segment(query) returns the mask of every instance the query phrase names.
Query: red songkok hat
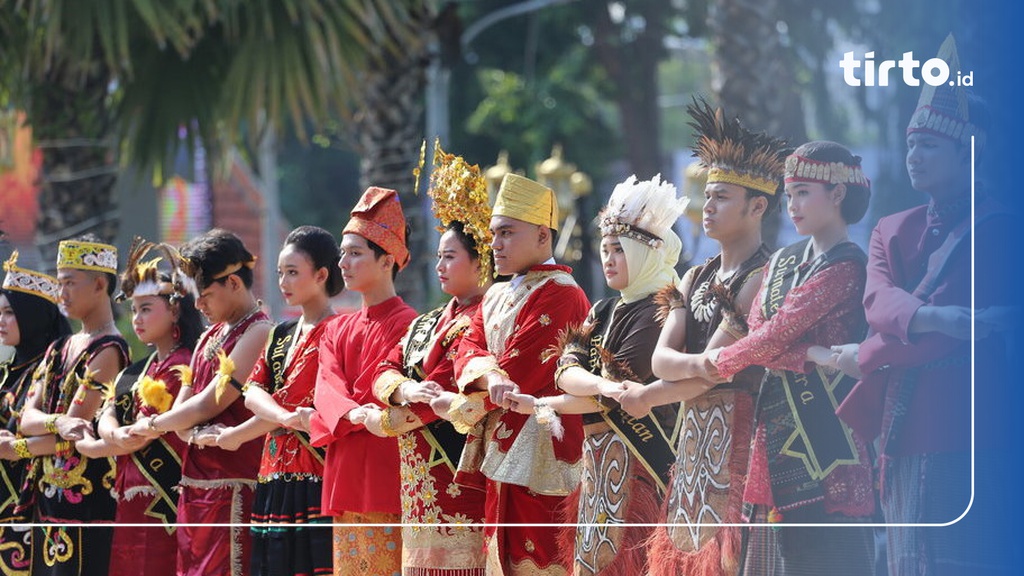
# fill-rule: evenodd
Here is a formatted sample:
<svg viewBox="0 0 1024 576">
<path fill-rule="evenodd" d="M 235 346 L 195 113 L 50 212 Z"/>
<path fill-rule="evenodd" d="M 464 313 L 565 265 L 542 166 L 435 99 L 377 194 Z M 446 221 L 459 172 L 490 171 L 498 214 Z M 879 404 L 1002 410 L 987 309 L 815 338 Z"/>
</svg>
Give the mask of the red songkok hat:
<svg viewBox="0 0 1024 576">
<path fill-rule="evenodd" d="M 351 218 L 343 230 L 343 234 L 351 233 L 356 234 L 380 246 L 384 251 L 393 256 L 400 270 L 408 264 L 410 257 L 406 244 L 406 224 L 397 191 L 372 186 L 367 189 L 351 212 Z"/>
</svg>

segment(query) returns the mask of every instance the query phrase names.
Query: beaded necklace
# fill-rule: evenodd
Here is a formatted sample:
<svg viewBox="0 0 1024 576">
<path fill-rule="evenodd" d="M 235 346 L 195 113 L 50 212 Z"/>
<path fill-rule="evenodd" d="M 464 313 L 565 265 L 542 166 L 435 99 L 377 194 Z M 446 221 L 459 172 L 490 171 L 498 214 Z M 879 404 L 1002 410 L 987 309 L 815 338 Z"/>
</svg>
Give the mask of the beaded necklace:
<svg viewBox="0 0 1024 576">
<path fill-rule="evenodd" d="M 238 327 L 245 325 L 247 321 L 261 310 L 262 302 L 258 300 L 253 309 L 239 321 L 233 325 L 225 323 L 220 329 L 220 333 L 215 337 L 209 340 L 204 347 L 203 354 L 204 358 L 208 361 L 212 361 L 221 349 L 223 344 Z"/>
</svg>

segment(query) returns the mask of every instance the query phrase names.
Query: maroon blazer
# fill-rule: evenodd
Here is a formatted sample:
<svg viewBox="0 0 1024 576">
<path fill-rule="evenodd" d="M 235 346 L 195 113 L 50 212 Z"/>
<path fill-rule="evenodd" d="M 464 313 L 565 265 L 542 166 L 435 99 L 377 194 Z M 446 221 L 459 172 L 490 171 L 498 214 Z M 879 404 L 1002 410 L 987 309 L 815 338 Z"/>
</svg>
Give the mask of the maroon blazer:
<svg viewBox="0 0 1024 576">
<path fill-rule="evenodd" d="M 912 368 L 920 372 L 899 437 L 886 451 L 893 456 L 933 452 L 970 450 L 971 369 L 970 360 L 970 342 L 936 333 L 908 335 L 908 326 L 918 308 L 924 305 L 944 306 L 948 305 L 971 306 L 971 255 L 969 234 L 955 249 L 933 290 L 922 299 L 913 294 L 928 266 L 929 259 L 956 226 L 962 215 L 944 219 L 924 205 L 880 219 L 871 236 L 864 303 L 871 334 L 860 347 L 859 365 L 864 376 L 837 411 L 840 417 L 867 439 L 878 437 L 887 415 L 883 415 L 887 388 Z M 976 219 L 985 223 L 975 229 L 978 250 L 975 263 L 977 275 L 975 301 L 977 309 L 1010 303 L 1010 290 L 996 282 L 986 282 L 986 271 L 999 264 L 995 252 L 981 250 L 981 246 L 992 247 L 1012 221 L 992 200 L 979 200 L 976 205 Z M 997 335 L 976 343 L 976 363 L 1002 361 L 1004 345 Z"/>
</svg>

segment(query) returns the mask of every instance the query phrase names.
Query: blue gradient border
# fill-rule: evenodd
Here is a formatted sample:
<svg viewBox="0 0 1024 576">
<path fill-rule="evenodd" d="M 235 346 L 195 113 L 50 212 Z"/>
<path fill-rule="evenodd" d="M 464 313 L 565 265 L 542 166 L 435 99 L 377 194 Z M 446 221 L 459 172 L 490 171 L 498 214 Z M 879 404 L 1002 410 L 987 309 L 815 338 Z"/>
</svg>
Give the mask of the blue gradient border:
<svg viewBox="0 0 1024 576">
<path fill-rule="evenodd" d="M 1023 354 L 1021 330 L 1008 337 L 1006 367 L 977 365 L 975 376 L 975 497 L 972 509 L 963 521 L 972 535 L 963 547 L 968 558 L 981 564 L 998 564 L 1019 573 L 1024 564 L 1023 528 L 1024 454 L 1024 378 L 1014 370 Z M 1024 6 L 1020 2 L 976 2 L 963 17 L 977 20 L 972 23 L 980 32 L 961 45 L 961 62 L 975 70 L 975 91 L 988 101 L 993 116 L 986 149 L 979 154 L 978 175 L 987 185 L 985 190 L 1015 214 L 1024 214 L 1021 174 L 1024 170 L 1024 108 L 1020 105 L 1024 97 L 1024 37 L 1020 34 L 1024 20 Z M 1021 233 L 1013 232 L 989 245 L 979 242 L 975 247 L 980 259 L 973 278 L 977 285 L 991 282 L 1008 283 L 1010 287 L 1022 285 Z"/>
</svg>

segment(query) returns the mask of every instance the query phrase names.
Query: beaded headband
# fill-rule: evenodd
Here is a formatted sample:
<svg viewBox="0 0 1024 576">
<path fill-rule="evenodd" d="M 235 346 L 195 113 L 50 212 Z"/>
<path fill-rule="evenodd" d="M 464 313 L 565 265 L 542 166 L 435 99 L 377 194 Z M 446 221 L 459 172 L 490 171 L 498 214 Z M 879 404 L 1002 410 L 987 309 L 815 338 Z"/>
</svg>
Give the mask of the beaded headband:
<svg viewBox="0 0 1024 576">
<path fill-rule="evenodd" d="M 2 289 L 20 292 L 39 297 L 56 304 L 58 300 L 60 288 L 58 282 L 54 277 L 17 266 L 18 252 L 14 251 L 10 257 L 3 265 L 6 275 L 2 285 Z"/>
<path fill-rule="evenodd" d="M 863 173 L 860 165 L 851 166 L 840 162 L 824 162 L 800 156 L 794 154 L 787 157 L 785 164 L 785 182 L 810 182 L 834 185 L 839 184 L 854 184 L 866 186 L 870 186 L 870 181 Z"/>
</svg>

